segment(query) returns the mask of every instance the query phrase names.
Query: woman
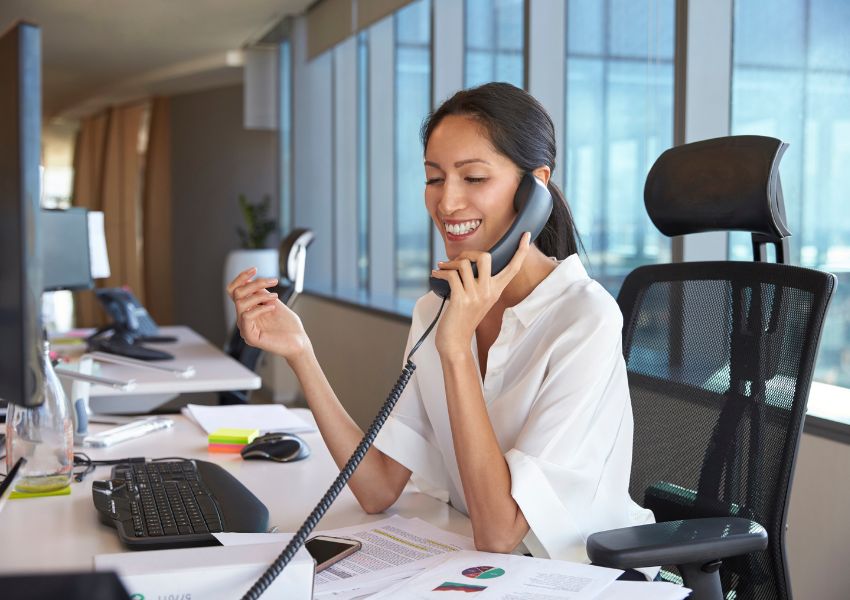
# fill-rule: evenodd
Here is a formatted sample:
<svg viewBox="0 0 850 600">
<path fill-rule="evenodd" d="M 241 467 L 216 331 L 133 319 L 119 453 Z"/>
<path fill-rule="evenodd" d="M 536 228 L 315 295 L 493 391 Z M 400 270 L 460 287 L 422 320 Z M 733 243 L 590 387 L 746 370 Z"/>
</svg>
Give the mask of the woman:
<svg viewBox="0 0 850 600">
<path fill-rule="evenodd" d="M 628 495 L 633 423 L 621 342 L 622 317 L 613 298 L 585 273 L 577 253 L 576 237 L 569 209 L 559 189 L 550 181 L 556 154 L 553 123 L 539 103 L 526 93 L 508 84 L 494 83 L 456 93 L 426 120 L 422 132 L 426 175 L 425 204 L 444 239 L 447 258 L 432 275 L 448 282 L 452 293 L 434 334 L 427 338 L 413 359 L 418 367 L 388 421 L 348 485 L 366 512 L 381 512 L 393 504 L 412 475 L 421 490 L 444 499 L 471 518 L 476 549 L 511 553 L 523 542 L 532 555 L 586 562 L 585 539 L 595 531 L 651 522 L 652 514 L 634 504 Z M 266 290 L 275 280 L 252 280 L 254 269 L 240 274 L 227 288 L 236 304 L 240 330 L 246 342 L 285 357 L 298 378 L 323 437 L 338 465 L 343 465 L 363 435 L 336 398 L 321 369 L 298 317 Z M 510 264 L 499 273 L 491 276 L 488 250 L 506 231 L 516 216 L 512 197 L 524 173 L 531 173 L 547 186 L 555 200 L 552 216 L 534 245 L 525 234 Z M 418 340 L 439 310 L 441 299 L 429 292 L 415 304 L 407 350 Z M 477 263 L 478 278 L 472 276 L 471 263 Z"/>
</svg>

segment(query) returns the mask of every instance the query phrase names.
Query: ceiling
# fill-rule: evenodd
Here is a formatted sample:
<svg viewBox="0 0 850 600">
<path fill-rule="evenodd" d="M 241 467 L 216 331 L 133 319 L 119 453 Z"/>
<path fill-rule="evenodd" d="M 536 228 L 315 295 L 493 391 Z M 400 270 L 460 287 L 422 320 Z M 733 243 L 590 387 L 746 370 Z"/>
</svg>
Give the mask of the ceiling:
<svg viewBox="0 0 850 600">
<path fill-rule="evenodd" d="M 240 49 L 257 40 L 282 17 L 302 13 L 314 0 L 1 0 L 0 5 L 0 33 L 21 19 L 40 25 L 42 34 L 43 84 L 43 110 L 46 118 L 62 117 L 75 118 L 91 113 L 104 106 L 153 94 L 172 94 L 241 80 Z"/>
</svg>

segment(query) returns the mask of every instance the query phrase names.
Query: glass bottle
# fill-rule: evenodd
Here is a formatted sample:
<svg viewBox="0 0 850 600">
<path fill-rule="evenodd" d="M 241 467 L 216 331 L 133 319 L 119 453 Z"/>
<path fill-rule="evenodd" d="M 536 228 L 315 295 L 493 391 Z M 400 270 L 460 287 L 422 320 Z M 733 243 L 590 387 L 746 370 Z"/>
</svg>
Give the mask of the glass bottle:
<svg viewBox="0 0 850 600">
<path fill-rule="evenodd" d="M 73 423 L 70 403 L 54 370 L 49 355 L 49 343 L 45 340 L 41 359 L 42 391 L 44 401 L 39 407 L 29 408 L 9 404 L 6 427 L 6 454 L 7 472 L 21 456 L 27 459 L 15 488 L 19 492 L 32 493 L 47 492 L 63 488 L 70 484 L 73 464 Z"/>
</svg>

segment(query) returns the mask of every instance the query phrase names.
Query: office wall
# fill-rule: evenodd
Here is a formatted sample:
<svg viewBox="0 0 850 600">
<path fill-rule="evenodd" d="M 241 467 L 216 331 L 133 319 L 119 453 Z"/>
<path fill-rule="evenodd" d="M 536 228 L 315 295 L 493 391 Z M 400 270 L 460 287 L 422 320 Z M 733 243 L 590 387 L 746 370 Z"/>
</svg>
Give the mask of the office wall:
<svg viewBox="0 0 850 600">
<path fill-rule="evenodd" d="M 850 572 L 847 568 L 850 547 L 850 445 L 804 433 L 799 451 L 788 516 L 787 549 L 794 597 L 802 599 L 842 600 L 848 597 L 850 586 Z"/>
<path fill-rule="evenodd" d="M 311 295 L 301 295 L 294 307 L 311 339 L 318 359 L 323 367 L 330 383 L 345 408 L 362 429 L 367 428 L 398 378 L 403 364 L 403 353 L 410 323 L 404 318 L 384 316 Z M 275 399 L 287 403 L 296 398 L 296 402 L 302 401 L 296 380 L 284 360 L 273 358 L 263 382 L 273 388 Z"/>
<path fill-rule="evenodd" d="M 175 319 L 177 323 L 188 325 L 215 344 L 222 345 L 225 339 L 223 284 L 222 269 L 227 253 L 239 245 L 236 227 L 242 224 L 237 202 L 238 194 L 243 193 L 254 203 L 267 194 L 272 197 L 272 206 L 276 216 L 278 203 L 277 182 L 277 133 L 273 131 L 256 131 L 243 129 L 243 87 L 238 85 L 172 97 L 171 115 L 173 224 Z"/>
</svg>

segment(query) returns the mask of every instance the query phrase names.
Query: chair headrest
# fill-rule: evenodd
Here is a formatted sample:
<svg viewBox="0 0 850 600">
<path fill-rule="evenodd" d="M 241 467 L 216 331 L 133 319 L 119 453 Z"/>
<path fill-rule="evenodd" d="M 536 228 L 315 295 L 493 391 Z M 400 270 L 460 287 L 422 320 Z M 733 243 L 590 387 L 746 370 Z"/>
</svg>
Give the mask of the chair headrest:
<svg viewBox="0 0 850 600">
<path fill-rule="evenodd" d="M 667 150 L 656 160 L 647 177 L 644 193 L 646 209 L 655 226 L 667 236 L 713 231 L 743 231 L 766 235 L 774 241 L 790 235 L 785 218 L 785 212 L 778 166 L 787 145 L 780 140 L 771 137 L 747 135 L 716 138 L 682 145 Z"/>
<path fill-rule="evenodd" d="M 297 280 L 299 266 L 298 255 L 301 250 L 305 250 L 313 242 L 315 235 L 312 230 L 304 228 L 295 228 L 280 242 L 279 251 L 279 265 L 281 276 L 293 282 Z"/>
</svg>

